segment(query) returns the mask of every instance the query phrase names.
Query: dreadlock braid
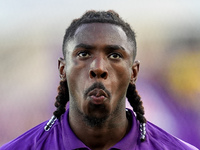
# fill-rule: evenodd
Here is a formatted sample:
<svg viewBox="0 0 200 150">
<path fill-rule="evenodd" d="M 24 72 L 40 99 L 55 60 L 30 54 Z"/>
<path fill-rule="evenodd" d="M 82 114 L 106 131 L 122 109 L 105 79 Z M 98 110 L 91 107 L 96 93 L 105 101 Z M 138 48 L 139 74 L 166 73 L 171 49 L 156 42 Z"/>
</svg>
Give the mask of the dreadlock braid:
<svg viewBox="0 0 200 150">
<path fill-rule="evenodd" d="M 137 91 L 136 88 L 135 84 L 129 84 L 129 88 L 128 86 L 126 97 L 127 97 L 129 102 L 133 109 L 136 114 L 137 120 L 139 120 L 140 124 L 140 138 L 141 142 L 145 141 L 146 137 L 146 123 L 147 121 L 145 117 L 144 116 L 144 108 L 142 104 L 141 97 L 139 96 Z"/>
<path fill-rule="evenodd" d="M 146 118 L 144 116 L 144 108 L 142 104 L 141 97 L 139 96 L 137 91 L 136 88 L 135 84 L 129 84 L 129 88 L 128 86 L 126 97 L 127 97 L 129 102 L 137 116 L 137 118 L 140 122 L 141 123 L 146 123 Z"/>
<path fill-rule="evenodd" d="M 66 110 L 65 106 L 66 108 L 66 104 L 69 100 L 69 96 L 67 82 L 66 80 L 64 81 L 60 81 L 60 86 L 58 88 L 58 95 L 57 95 L 55 104 L 54 104 L 57 109 L 53 114 L 55 115 L 55 117 L 59 118 L 65 111 Z"/>
</svg>

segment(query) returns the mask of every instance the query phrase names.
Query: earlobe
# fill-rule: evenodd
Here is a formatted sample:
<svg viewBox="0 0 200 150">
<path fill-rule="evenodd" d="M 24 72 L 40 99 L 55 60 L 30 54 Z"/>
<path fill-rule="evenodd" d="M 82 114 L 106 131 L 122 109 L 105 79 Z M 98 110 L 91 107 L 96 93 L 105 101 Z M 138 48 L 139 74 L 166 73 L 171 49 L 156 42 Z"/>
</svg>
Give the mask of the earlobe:
<svg viewBox="0 0 200 150">
<path fill-rule="evenodd" d="M 65 60 L 63 58 L 59 58 L 58 61 L 58 68 L 60 75 L 61 82 L 62 81 L 66 80 L 66 75 L 65 68 L 66 64 L 65 66 Z"/>
<path fill-rule="evenodd" d="M 131 84 L 135 84 L 135 82 L 136 82 L 139 71 L 140 61 L 136 60 L 133 65 L 132 68 L 131 82 Z"/>
</svg>

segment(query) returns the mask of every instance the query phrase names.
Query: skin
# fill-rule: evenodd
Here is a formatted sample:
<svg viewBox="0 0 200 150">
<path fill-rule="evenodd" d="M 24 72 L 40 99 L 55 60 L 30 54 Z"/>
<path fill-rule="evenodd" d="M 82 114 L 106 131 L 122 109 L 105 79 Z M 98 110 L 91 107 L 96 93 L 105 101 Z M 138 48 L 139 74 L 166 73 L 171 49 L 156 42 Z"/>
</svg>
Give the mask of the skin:
<svg viewBox="0 0 200 150">
<path fill-rule="evenodd" d="M 106 23 L 93 23 L 89 24 L 85 24 L 79 27 L 76 31 L 73 39 L 72 39 L 67 43 L 65 48 L 66 52 L 65 60 L 60 58 L 59 63 L 59 71 L 64 80 L 67 80 L 70 97 L 70 101 L 69 122 L 72 129 L 79 139 L 85 144 L 93 150 L 104 149 L 108 149 L 122 139 L 130 129 L 130 125 L 126 117 L 125 107 L 126 93 L 129 84 L 134 84 L 138 74 L 139 68 L 139 62 L 133 60 L 133 45 L 128 39 L 121 27 Z M 95 86 L 91 90 L 90 87 L 95 83 L 101 83 L 105 88 L 104 90 L 99 86 Z M 92 123 L 86 118 L 94 118 L 99 121 L 92 125 Z"/>
</svg>

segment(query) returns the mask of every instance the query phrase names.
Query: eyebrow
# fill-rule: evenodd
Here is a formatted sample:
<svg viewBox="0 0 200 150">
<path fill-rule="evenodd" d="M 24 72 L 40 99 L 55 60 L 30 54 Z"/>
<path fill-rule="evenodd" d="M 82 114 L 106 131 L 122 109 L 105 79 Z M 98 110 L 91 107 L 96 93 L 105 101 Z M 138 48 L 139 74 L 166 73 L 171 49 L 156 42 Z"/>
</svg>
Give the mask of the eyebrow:
<svg viewBox="0 0 200 150">
<path fill-rule="evenodd" d="M 76 45 L 74 49 L 80 48 L 89 49 L 94 49 L 95 47 L 91 45 L 81 43 L 77 45 Z"/>
<path fill-rule="evenodd" d="M 105 49 L 114 50 L 124 50 L 125 52 L 125 48 L 119 45 L 106 45 Z M 81 43 L 77 45 L 76 45 L 74 49 L 80 48 L 89 49 L 87 50 L 93 49 L 96 47 L 94 46 L 82 43 Z"/>
<path fill-rule="evenodd" d="M 106 49 L 115 50 L 124 50 L 125 52 L 125 48 L 119 45 L 108 45 L 107 44 Z"/>
</svg>

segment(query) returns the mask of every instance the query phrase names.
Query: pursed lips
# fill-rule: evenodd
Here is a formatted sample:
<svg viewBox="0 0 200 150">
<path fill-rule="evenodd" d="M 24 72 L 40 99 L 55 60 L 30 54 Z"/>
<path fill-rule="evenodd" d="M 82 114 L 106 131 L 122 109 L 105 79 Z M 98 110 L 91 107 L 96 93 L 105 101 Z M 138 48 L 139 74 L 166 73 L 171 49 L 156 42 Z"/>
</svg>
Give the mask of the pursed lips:
<svg viewBox="0 0 200 150">
<path fill-rule="evenodd" d="M 108 96 L 108 95 L 103 89 L 95 88 L 95 89 L 89 92 L 88 95 L 89 96 L 94 96 L 98 97 L 103 96 L 107 98 Z"/>
<path fill-rule="evenodd" d="M 95 89 L 89 92 L 88 95 L 89 96 L 91 101 L 93 102 L 91 103 L 98 104 L 102 104 L 105 100 L 106 99 L 108 98 L 108 94 L 102 89 L 96 88 Z"/>
<path fill-rule="evenodd" d="M 104 83 L 98 82 L 96 82 L 92 84 L 89 88 L 84 91 L 84 99 L 87 99 L 92 102 L 100 104 L 99 103 L 105 102 L 103 101 L 111 99 L 111 93 L 107 90 L 103 84 Z"/>
</svg>

